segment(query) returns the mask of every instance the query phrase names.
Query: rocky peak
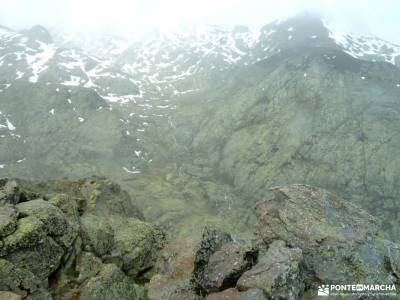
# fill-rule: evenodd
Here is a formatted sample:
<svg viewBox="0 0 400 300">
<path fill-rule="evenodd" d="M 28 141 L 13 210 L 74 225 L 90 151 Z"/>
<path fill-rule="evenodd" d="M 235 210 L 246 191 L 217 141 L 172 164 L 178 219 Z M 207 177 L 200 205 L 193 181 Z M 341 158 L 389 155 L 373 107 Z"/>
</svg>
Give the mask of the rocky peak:
<svg viewBox="0 0 400 300">
<path fill-rule="evenodd" d="M 52 43 L 52 38 L 49 32 L 44 26 L 40 25 L 37 25 L 24 32 L 27 36 L 28 36 L 33 40 L 39 41 L 47 44 Z"/>
<path fill-rule="evenodd" d="M 324 24 L 321 18 L 315 15 L 307 14 L 303 14 L 295 17 L 284 20 L 274 22 L 264 26 L 261 30 L 262 37 L 270 46 L 279 51 L 289 48 L 309 46 L 310 47 L 332 47 L 336 48 L 338 47 L 333 40 L 329 39 L 329 30 Z"/>
</svg>

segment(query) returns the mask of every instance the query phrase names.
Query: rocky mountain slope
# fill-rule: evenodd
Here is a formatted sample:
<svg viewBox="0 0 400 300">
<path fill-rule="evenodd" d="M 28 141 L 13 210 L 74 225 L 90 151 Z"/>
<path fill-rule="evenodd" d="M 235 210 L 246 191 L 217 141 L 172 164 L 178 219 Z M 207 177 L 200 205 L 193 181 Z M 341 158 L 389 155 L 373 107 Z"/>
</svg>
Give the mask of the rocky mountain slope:
<svg viewBox="0 0 400 300">
<path fill-rule="evenodd" d="M 104 178 L 90 178 L 72 182 L 65 180 L 40 182 L 6 179 L 0 181 L 0 299 L 18 299 L 145 300 L 177 300 L 181 299 L 206 300 L 305 299 L 314 298 L 320 283 L 348 284 L 351 279 L 357 282 L 377 282 L 389 287 L 382 295 L 379 291 L 371 291 L 373 297 L 396 297 L 396 291 L 399 287 L 400 245 L 387 240 L 379 233 L 377 220 L 364 210 L 325 190 L 303 185 L 294 185 L 273 188 L 273 199 L 259 202 L 256 208 L 257 222 L 255 243 L 248 244 L 221 230 L 209 227 L 166 242 L 165 233 L 161 228 L 144 221 L 140 211 L 132 203 L 129 195 L 116 184 Z"/>
<path fill-rule="evenodd" d="M 176 32 L 156 32 L 136 42 L 110 36 L 86 44 L 80 37 L 69 37 L 57 32 L 50 33 L 40 26 L 21 32 L 0 28 L 0 175 L 35 179 L 70 178 L 105 175 L 120 183 L 132 196 L 132 203 L 141 208 L 146 219 L 156 222 L 173 234 L 190 232 L 206 223 L 213 224 L 244 238 L 249 237 L 251 225 L 256 221 L 251 211 L 257 201 L 267 196 L 271 186 L 298 183 L 311 184 L 332 190 L 364 207 L 382 223 L 384 231 L 397 241 L 400 237 L 397 224 L 400 218 L 399 169 L 399 150 L 400 47 L 374 37 L 365 37 L 339 33 L 314 16 L 305 15 L 266 25 L 257 33 L 240 26 L 231 31 L 213 27 L 198 28 Z"/>
</svg>

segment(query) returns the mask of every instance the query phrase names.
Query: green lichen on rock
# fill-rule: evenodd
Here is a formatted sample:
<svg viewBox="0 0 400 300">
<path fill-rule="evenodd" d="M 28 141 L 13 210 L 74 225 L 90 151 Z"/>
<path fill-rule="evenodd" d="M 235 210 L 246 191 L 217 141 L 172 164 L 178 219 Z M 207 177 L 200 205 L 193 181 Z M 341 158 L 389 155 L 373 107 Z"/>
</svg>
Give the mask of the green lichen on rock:
<svg viewBox="0 0 400 300">
<path fill-rule="evenodd" d="M 122 263 L 122 269 L 129 275 L 134 277 L 143 271 L 147 271 L 153 267 L 158 252 L 163 248 L 166 239 L 165 234 L 160 228 L 151 224 L 132 218 L 128 218 L 128 219 L 116 221 L 117 223 L 113 225 L 115 233 L 115 243 L 112 252 L 112 256 Z"/>
<path fill-rule="evenodd" d="M 116 299 L 125 300 L 136 300 L 137 296 L 134 283 L 132 279 L 127 276 L 116 266 L 112 264 L 105 264 L 102 268 L 98 274 L 87 281 L 84 285 L 81 290 L 80 299 L 85 300 L 112 300 Z"/>
<path fill-rule="evenodd" d="M 17 229 L 10 235 L 6 236 L 3 240 L 4 244 L 2 248 L 3 252 L 9 253 L 19 248 L 28 248 L 38 243 L 42 239 L 46 236 L 46 225 L 34 216 L 29 216 L 24 218 L 19 219 L 17 223 Z"/>
<path fill-rule="evenodd" d="M 28 270 L 24 270 L 15 265 L 9 261 L 2 258 L 0 258 L 0 290 L 7 291 L 11 291 L 20 295 L 25 295 L 29 293 L 33 293 L 40 288 L 41 282 L 37 277 Z"/>
<path fill-rule="evenodd" d="M 8 204 L 7 204 L 3 206 L 0 206 L 0 238 L 7 235 L 13 233 L 17 226 L 17 219 L 18 213 L 16 209 L 12 206 Z"/>
<path fill-rule="evenodd" d="M 134 217 L 139 219 L 143 219 L 141 212 L 134 206 L 128 193 L 117 184 L 105 178 L 95 178 L 83 180 L 79 182 L 73 183 L 73 185 L 78 185 L 78 194 L 85 200 L 81 202 L 82 206 L 82 210 L 98 215 L 103 215 L 107 216 L 112 215 L 117 215 L 127 217 Z"/>
<path fill-rule="evenodd" d="M 0 283 L 0 287 L 34 299 L 77 299 L 126 299 L 146 299 L 146 289 L 137 287 L 132 278 L 140 280 L 147 277 L 155 262 L 155 257 L 165 242 L 165 234 L 159 227 L 135 218 L 142 218 L 141 213 L 131 204 L 129 195 L 117 185 L 105 179 L 86 179 L 71 182 L 64 180 L 40 183 L 21 180 L 14 181 L 18 187 L 18 193 L 32 196 L 19 198 L 19 202 L 2 207 L 3 215 L 9 219 L 3 218 L 6 230 L 0 244 L 1 274 L 7 274 Z M 88 208 L 85 202 L 93 200 L 95 205 Z M 49 280 L 49 287 L 41 284 Z M 6 228 L 11 225 L 15 226 L 13 230 Z M 10 191 L 9 197 L 16 198 Z M 25 271 L 27 278 L 21 276 Z M 110 264 L 114 260 L 118 265 Z M 34 287 L 28 279 L 35 283 Z"/>
<path fill-rule="evenodd" d="M 69 222 L 68 220 L 61 210 L 57 207 L 48 202 L 41 199 L 37 199 L 31 201 L 23 202 L 16 205 L 17 208 L 21 216 L 34 216 L 42 222 L 45 226 L 47 234 L 53 237 L 58 241 L 62 243 L 64 247 L 69 247 L 75 239 L 78 233 L 78 224 L 73 222 Z"/>
<path fill-rule="evenodd" d="M 78 258 L 77 256 L 76 267 L 75 267 L 77 274 L 77 281 L 79 282 L 83 282 L 89 278 L 96 276 L 98 274 L 102 267 L 102 263 L 101 259 L 89 252 L 83 252 Z"/>
<path fill-rule="evenodd" d="M 20 248 L 9 253 L 5 258 L 14 264 L 22 269 L 28 270 L 36 276 L 42 280 L 46 280 L 53 272 L 57 270 L 61 262 L 62 257 L 65 254 L 63 248 L 59 245 L 50 237 L 44 237 L 38 244 L 32 245 L 28 248 Z"/>
<path fill-rule="evenodd" d="M 95 253 L 100 257 L 104 255 L 109 254 L 114 244 L 114 231 L 108 222 L 107 218 L 99 217 L 90 213 L 86 213 L 80 218 L 81 224 L 81 234 L 85 250 L 91 251 Z"/>
<path fill-rule="evenodd" d="M 16 294 L 8 291 L 0 291 L 0 300 L 22 300 L 22 299 L 21 295 Z"/>
</svg>

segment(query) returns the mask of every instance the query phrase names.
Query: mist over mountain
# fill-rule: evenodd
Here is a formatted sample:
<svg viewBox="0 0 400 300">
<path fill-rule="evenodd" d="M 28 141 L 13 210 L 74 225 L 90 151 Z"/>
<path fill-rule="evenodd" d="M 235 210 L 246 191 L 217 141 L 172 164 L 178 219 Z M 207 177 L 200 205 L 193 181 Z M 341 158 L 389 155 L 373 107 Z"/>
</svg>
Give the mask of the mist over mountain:
<svg viewBox="0 0 400 300">
<path fill-rule="evenodd" d="M 282 251 L 292 258 L 292 247 L 299 247 L 308 259 L 305 269 L 318 275 L 307 275 L 303 285 L 292 281 L 297 296 L 279 299 L 297 299 L 304 291 L 325 280 L 347 280 L 353 270 L 316 269 L 318 259 L 332 249 L 351 249 L 348 253 L 363 253 L 352 262 L 361 269 L 358 280 L 390 278 L 398 287 L 398 257 L 390 268 L 383 261 L 385 242 L 400 243 L 400 199 L 400 46 L 377 37 L 343 33 L 314 14 L 302 14 L 267 24 L 257 31 L 240 25 L 231 30 L 216 26 L 201 26 L 169 31 L 154 31 L 140 38 L 132 39 L 112 34 L 104 35 L 73 34 L 39 25 L 22 31 L 0 26 L 0 177 L 49 182 L 51 184 L 21 184 L 27 191 L 37 193 L 66 193 L 90 203 L 79 210 L 89 213 L 92 202 L 108 205 L 107 196 L 129 203 L 132 218 L 141 218 L 162 228 L 171 238 L 190 234 L 203 228 L 205 224 L 231 233 L 235 239 L 250 241 L 256 224 L 273 228 L 268 234 L 261 230 L 261 239 L 270 246 L 270 236 L 275 234 L 290 247 Z M 207 282 L 207 267 L 196 265 L 193 275 L 205 280 L 195 290 L 198 298 L 167 298 L 172 299 L 195 299 L 233 287 L 242 292 L 251 288 L 236 278 L 230 286 Z M 291 205 L 306 217 L 303 224 L 287 211 L 282 212 L 283 229 L 273 212 L 281 207 L 266 203 L 265 214 L 271 213 L 270 219 L 264 219 L 263 207 L 257 206 L 257 219 L 253 211 L 256 203 L 271 196 L 271 187 L 301 185 L 274 189 L 275 202 Z M 126 265 L 130 254 L 121 258 L 122 270 L 136 280 L 154 266 L 146 260 L 139 268 Z M 91 176 L 111 178 L 130 194 L 129 200 L 109 183 L 78 180 Z M 140 223 L 140 234 L 151 233 L 147 247 L 156 248 L 153 236 L 160 238 L 161 233 Z M 349 258 L 339 250 L 333 256 L 332 268 Z M 374 277 L 370 260 L 382 261 L 382 271 Z M 119 221 L 110 221 L 116 236 L 124 236 Z M 245 262 L 240 274 L 255 264 L 248 255 Z M 311 230 L 302 237 L 296 231 L 297 226 Z M 373 223 L 373 233 L 358 230 Z M 324 211 L 324 217 L 313 219 L 317 211 Z M 118 240 L 117 253 L 126 253 Z M 309 233 L 315 239 L 304 245 Z M 359 216 L 353 205 L 363 208 Z M 167 299 L 164 294 L 150 299 Z M 154 284 L 150 294 L 158 295 Z M 107 263 L 114 261 L 98 254 Z M 214 243 L 220 241 L 207 232 Z M 361 250 L 354 246 L 366 242 Z M 357 231 L 362 242 L 352 235 Z M 97 217 L 105 217 L 102 209 Z M 307 185 L 322 188 L 316 191 Z"/>
<path fill-rule="evenodd" d="M 170 32 L 155 32 L 136 42 L 113 36 L 88 37 L 83 35 L 71 36 L 58 32 L 50 33 L 42 25 L 18 32 L 5 28 L 1 28 L 1 122 L 1 155 L 0 162 L 2 175 L 29 178 L 77 177 L 95 175 L 113 176 L 119 181 L 138 182 L 157 169 L 160 177 L 182 172 L 203 185 L 203 180 L 211 175 L 230 189 L 238 189 L 249 197 L 263 197 L 269 186 L 294 182 L 310 183 L 335 189 L 341 194 L 359 194 L 375 200 L 398 196 L 395 181 L 396 156 L 385 166 L 373 167 L 375 159 L 386 159 L 390 148 L 398 142 L 395 132 L 391 132 L 397 121 L 396 100 L 400 91 L 399 71 L 400 47 L 375 37 L 355 36 L 340 33 L 328 27 L 316 16 L 308 14 L 268 24 L 256 33 L 242 26 L 229 31 L 216 27 L 206 27 Z M 316 167 L 317 161 L 325 167 Z"/>
</svg>

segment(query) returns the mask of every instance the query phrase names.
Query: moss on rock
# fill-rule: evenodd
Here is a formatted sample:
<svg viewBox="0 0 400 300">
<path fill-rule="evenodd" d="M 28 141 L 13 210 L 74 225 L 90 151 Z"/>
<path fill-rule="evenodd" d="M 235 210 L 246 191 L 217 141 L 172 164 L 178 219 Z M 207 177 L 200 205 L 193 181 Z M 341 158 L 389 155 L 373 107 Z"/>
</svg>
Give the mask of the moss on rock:
<svg viewBox="0 0 400 300">
<path fill-rule="evenodd" d="M 133 280 L 124 274 L 118 267 L 113 264 L 105 264 L 102 268 L 98 274 L 87 281 L 84 285 L 81 290 L 80 299 L 85 300 L 112 300 L 116 299 L 123 300 L 136 300 L 137 298 L 135 287 Z"/>
<path fill-rule="evenodd" d="M 109 254 L 114 244 L 114 231 L 108 222 L 107 218 L 99 217 L 90 213 L 85 213 L 81 218 L 81 234 L 85 250 L 95 252 L 99 257 Z"/>
</svg>

